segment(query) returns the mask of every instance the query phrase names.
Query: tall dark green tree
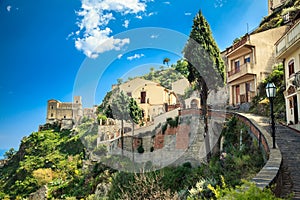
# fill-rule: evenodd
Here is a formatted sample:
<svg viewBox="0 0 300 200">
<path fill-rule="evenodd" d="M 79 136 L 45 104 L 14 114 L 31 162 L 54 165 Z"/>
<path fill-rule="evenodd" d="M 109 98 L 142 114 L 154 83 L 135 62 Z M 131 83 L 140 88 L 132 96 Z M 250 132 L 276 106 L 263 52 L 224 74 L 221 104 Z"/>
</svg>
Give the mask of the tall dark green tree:
<svg viewBox="0 0 300 200">
<path fill-rule="evenodd" d="M 137 124 L 141 124 L 143 123 L 142 118 L 143 120 L 143 112 L 141 108 L 139 107 L 137 103 L 134 99 L 135 98 L 130 98 L 129 104 L 128 106 L 130 118 L 130 120 L 132 123 L 132 136 L 131 140 L 132 146 L 132 159 L 134 162 L 134 148 L 133 144 L 134 138 L 134 125 Z"/>
<path fill-rule="evenodd" d="M 186 69 L 184 70 L 184 65 L 181 65 L 181 70 L 185 71 L 183 74 L 186 74 L 187 78 L 191 84 L 193 84 L 200 93 L 201 104 L 203 117 L 204 121 L 204 133 L 206 149 L 207 157 L 209 161 L 211 155 L 210 150 L 208 130 L 208 109 L 207 100 L 209 92 L 213 90 L 216 90 L 224 84 L 224 63 L 220 55 L 220 51 L 212 35 L 209 24 L 203 16 L 200 10 L 199 13 L 195 16 L 189 38 L 184 48 L 183 53 L 184 57 L 187 62 Z"/>
<path fill-rule="evenodd" d="M 11 148 L 6 152 L 4 154 L 4 158 L 6 159 L 10 159 L 15 155 L 17 151 L 13 148 Z"/>
<path fill-rule="evenodd" d="M 112 94 L 116 93 L 115 92 L 115 90 L 111 90 L 113 91 L 109 91 L 104 98 L 102 102 L 98 107 L 96 113 L 98 114 L 102 114 L 106 116 L 108 118 L 113 118 L 112 110 L 110 105 L 112 100 Z"/>
<path fill-rule="evenodd" d="M 122 154 L 123 156 L 124 142 L 124 121 L 126 121 L 130 119 L 130 117 L 128 107 L 130 100 L 130 99 L 126 94 L 125 96 L 124 92 L 117 89 L 113 95 L 112 96 L 112 100 L 111 107 L 114 119 L 117 119 L 121 121 L 121 131 L 120 129 L 121 135 L 121 148 Z"/>
</svg>

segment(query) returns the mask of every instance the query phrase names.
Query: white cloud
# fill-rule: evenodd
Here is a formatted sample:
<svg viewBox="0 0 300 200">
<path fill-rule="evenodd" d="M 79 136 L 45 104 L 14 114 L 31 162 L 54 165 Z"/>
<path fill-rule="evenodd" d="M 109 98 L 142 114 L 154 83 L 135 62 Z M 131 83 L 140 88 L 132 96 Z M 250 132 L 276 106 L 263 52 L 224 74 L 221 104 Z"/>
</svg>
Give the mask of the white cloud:
<svg viewBox="0 0 300 200">
<path fill-rule="evenodd" d="M 168 5 L 172 4 L 168 1 L 163 2 L 164 4 Z"/>
<path fill-rule="evenodd" d="M 7 11 L 10 12 L 12 7 L 11 5 L 8 5 L 6 8 Z"/>
<path fill-rule="evenodd" d="M 216 0 L 214 4 L 215 9 L 216 8 L 221 7 L 219 8 L 223 7 L 224 4 L 227 3 L 227 0 Z"/>
<path fill-rule="evenodd" d="M 129 38 L 119 39 L 120 38 L 115 38 L 112 36 L 108 36 L 111 31 L 108 27 L 104 30 L 97 29 L 93 31 L 87 36 L 83 38 L 79 38 L 75 41 L 75 45 L 77 49 L 81 50 L 85 53 L 84 54 L 91 58 L 96 58 L 102 53 L 107 51 L 114 50 L 119 51 L 125 45 L 130 43 L 130 42 Z"/>
<path fill-rule="evenodd" d="M 128 28 L 129 22 L 129 20 L 125 20 L 122 26 L 125 26 L 123 27 Z"/>
<path fill-rule="evenodd" d="M 125 45 L 130 43 L 129 38 L 120 39 L 111 36 L 112 32 L 111 28 L 107 27 L 111 20 L 115 20 L 114 13 L 119 13 L 124 16 L 129 14 L 133 14 L 137 15 L 146 11 L 146 2 L 149 1 L 137 0 L 81 0 L 81 10 L 76 14 L 80 17 L 80 21 L 77 23 L 79 30 L 75 32 L 77 37 L 75 41 L 75 47 L 79 50 L 84 52 L 84 54 L 91 58 L 96 58 L 102 53 L 107 51 L 114 50 L 119 51 Z M 125 20 L 123 25 L 128 28 L 129 21 Z"/>
<path fill-rule="evenodd" d="M 149 37 L 152 39 L 156 39 L 160 36 L 158 35 L 156 35 L 154 34 Z"/>
<path fill-rule="evenodd" d="M 156 14 L 158 13 L 151 12 L 145 16 L 148 16 L 149 17 L 155 14 Z"/>
<path fill-rule="evenodd" d="M 145 13 L 142 15 L 136 15 L 135 18 L 139 19 L 143 19 L 143 17 L 151 17 L 151 16 L 159 14 L 156 12 L 151 12 L 149 13 Z"/>
<path fill-rule="evenodd" d="M 116 57 L 119 59 L 121 59 L 123 55 L 124 54 L 120 54 Z"/>
<path fill-rule="evenodd" d="M 144 54 L 135 54 L 132 56 L 127 57 L 127 61 L 128 60 L 132 61 L 134 59 L 138 59 L 145 56 Z"/>
<path fill-rule="evenodd" d="M 189 16 L 193 13 L 187 12 L 185 12 L 184 15 Z"/>
</svg>

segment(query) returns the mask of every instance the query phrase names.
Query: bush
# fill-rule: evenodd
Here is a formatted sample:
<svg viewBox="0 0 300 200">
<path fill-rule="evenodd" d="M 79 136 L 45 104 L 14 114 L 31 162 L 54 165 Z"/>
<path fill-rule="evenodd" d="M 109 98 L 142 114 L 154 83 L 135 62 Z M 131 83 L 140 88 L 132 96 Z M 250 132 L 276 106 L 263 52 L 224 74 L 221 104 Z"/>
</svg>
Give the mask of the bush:
<svg viewBox="0 0 300 200">
<path fill-rule="evenodd" d="M 165 190 L 162 186 L 161 183 L 164 176 L 160 173 L 141 173 L 139 174 L 134 174 L 131 180 L 127 183 L 126 187 L 122 186 L 120 188 L 121 193 L 117 196 L 117 198 L 128 199 L 136 199 L 140 200 L 147 199 L 178 199 L 177 193 L 173 193 L 169 190 Z"/>
<path fill-rule="evenodd" d="M 105 145 L 101 145 L 97 147 L 96 148 L 96 149 L 92 152 L 98 156 L 102 156 L 106 155 L 107 151 L 107 146 Z"/>
<path fill-rule="evenodd" d="M 32 172 L 33 177 L 36 179 L 39 186 L 42 186 L 52 181 L 54 177 L 54 173 L 51 168 L 40 168 Z"/>
<path fill-rule="evenodd" d="M 166 129 L 167 131 L 168 123 L 167 123 L 163 125 L 162 128 L 162 134 L 165 134 Z"/>
<path fill-rule="evenodd" d="M 241 200 L 256 199 L 273 200 L 277 200 L 281 199 L 276 197 L 272 192 L 270 189 L 261 190 L 261 189 L 257 187 L 254 183 L 246 182 L 248 181 L 243 181 L 243 185 L 239 186 L 235 188 L 229 187 L 226 186 L 225 181 L 222 181 L 222 186 L 218 186 L 214 187 L 208 184 L 208 188 L 214 193 L 216 199 L 224 199 Z"/>
<path fill-rule="evenodd" d="M 153 152 L 154 151 L 154 147 L 153 146 L 150 148 L 150 152 Z"/>
<path fill-rule="evenodd" d="M 107 119 L 108 118 L 104 115 L 100 114 L 97 116 L 98 124 L 101 125 L 105 125 L 105 123 Z M 100 124 L 100 121 L 102 121 L 102 124 Z"/>
<path fill-rule="evenodd" d="M 144 149 L 142 145 L 140 145 L 137 149 L 138 153 L 144 153 L 145 150 Z"/>
</svg>

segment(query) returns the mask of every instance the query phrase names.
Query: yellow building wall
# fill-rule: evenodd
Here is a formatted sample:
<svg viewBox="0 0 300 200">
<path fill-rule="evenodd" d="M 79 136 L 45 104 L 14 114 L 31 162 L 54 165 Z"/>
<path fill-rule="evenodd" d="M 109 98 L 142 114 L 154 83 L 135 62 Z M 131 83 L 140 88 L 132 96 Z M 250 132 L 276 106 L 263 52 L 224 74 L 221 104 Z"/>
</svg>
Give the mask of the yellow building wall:
<svg viewBox="0 0 300 200">
<path fill-rule="evenodd" d="M 293 124 L 295 123 L 294 116 L 296 111 L 298 114 L 299 120 L 300 118 L 300 111 L 299 113 L 300 107 L 300 90 L 298 89 L 296 89 L 296 93 L 288 95 L 286 90 L 286 93 L 285 91 L 286 109 L 287 123 L 288 123 L 292 122 Z M 295 51 L 286 56 L 284 66 L 285 64 L 285 75 L 286 85 L 286 89 L 287 91 L 289 87 L 293 85 L 294 76 L 289 76 L 289 69 L 288 65 L 290 61 L 294 60 L 294 71 L 295 73 L 300 71 L 300 50 L 299 48 Z M 298 110 L 295 110 L 295 105 L 294 107 L 293 103 L 290 103 L 295 95 L 297 95 L 298 106 Z M 300 41 L 298 41 L 298 42 L 300 46 Z"/>
<path fill-rule="evenodd" d="M 250 95 L 256 95 L 258 86 L 267 76 L 272 70 L 272 68 L 277 62 L 275 55 L 275 44 L 284 34 L 287 28 L 286 25 L 278 28 L 272 29 L 262 32 L 250 35 L 249 40 L 245 43 L 250 46 L 246 47 L 238 48 L 232 52 L 226 57 L 226 53 L 225 53 L 227 68 L 227 78 L 230 92 L 229 97 L 230 99 L 229 104 L 236 104 L 240 103 L 240 98 L 238 103 L 236 101 L 236 93 L 235 89 L 237 85 L 240 85 L 240 95 L 245 94 L 245 83 L 250 82 L 251 84 L 251 90 L 255 90 Z M 241 72 L 247 65 L 248 74 L 246 78 L 243 74 L 238 72 L 230 77 L 228 73 L 235 68 L 234 62 L 238 60 L 240 61 L 240 66 Z M 250 55 L 250 63 L 246 64 L 245 65 L 244 58 Z M 230 80 L 234 76 L 237 78 L 234 80 Z M 239 74 L 241 74 L 239 78 Z"/>
</svg>

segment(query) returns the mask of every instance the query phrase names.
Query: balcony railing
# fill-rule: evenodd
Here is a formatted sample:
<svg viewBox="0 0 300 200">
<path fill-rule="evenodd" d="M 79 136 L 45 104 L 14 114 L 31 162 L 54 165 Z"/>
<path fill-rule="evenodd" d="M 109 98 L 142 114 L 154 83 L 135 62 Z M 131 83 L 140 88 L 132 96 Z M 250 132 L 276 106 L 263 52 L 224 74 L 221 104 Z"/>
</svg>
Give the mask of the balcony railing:
<svg viewBox="0 0 300 200">
<path fill-rule="evenodd" d="M 241 65 L 238 67 L 228 72 L 228 77 L 229 77 L 242 71 L 243 73 L 243 71 L 247 71 L 248 66 L 249 67 L 253 67 L 253 63 L 246 63 L 242 65 Z"/>
<path fill-rule="evenodd" d="M 241 71 L 240 68 L 242 66 L 239 66 L 239 67 L 232 70 L 228 72 L 228 77 L 229 77 Z"/>
<path fill-rule="evenodd" d="M 253 71 L 252 69 L 254 68 L 254 64 L 252 63 L 246 63 L 244 64 L 239 66 L 239 67 L 232 70 L 228 72 L 228 80 L 229 82 L 234 80 L 248 73 L 252 73 Z"/>
<path fill-rule="evenodd" d="M 300 23 L 298 22 L 295 26 L 290 29 L 285 36 L 281 38 L 279 42 L 277 43 L 276 48 L 276 52 L 277 56 L 281 54 L 282 52 L 286 50 L 296 41 L 300 38 Z"/>
<path fill-rule="evenodd" d="M 240 40 L 235 43 L 230 47 L 226 49 L 226 54 L 229 54 L 241 46 L 245 45 L 248 41 L 250 36 L 248 35 L 244 35 L 246 36 L 243 36 Z"/>
</svg>

